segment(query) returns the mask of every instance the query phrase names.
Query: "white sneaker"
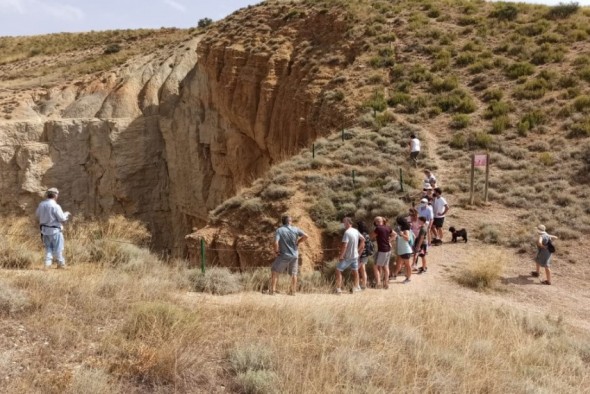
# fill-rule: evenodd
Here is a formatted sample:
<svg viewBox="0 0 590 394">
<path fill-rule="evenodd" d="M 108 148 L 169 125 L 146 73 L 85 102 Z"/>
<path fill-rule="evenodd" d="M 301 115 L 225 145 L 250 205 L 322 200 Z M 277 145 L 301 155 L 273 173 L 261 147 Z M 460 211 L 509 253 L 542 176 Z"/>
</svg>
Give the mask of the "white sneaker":
<svg viewBox="0 0 590 394">
<path fill-rule="evenodd" d="M 359 292 L 363 291 L 362 290 L 361 287 L 357 287 L 353 289 L 353 291 L 354 293 Z"/>
<path fill-rule="evenodd" d="M 342 290 L 340 288 L 336 288 L 335 293 L 339 295 L 342 294 Z"/>
</svg>

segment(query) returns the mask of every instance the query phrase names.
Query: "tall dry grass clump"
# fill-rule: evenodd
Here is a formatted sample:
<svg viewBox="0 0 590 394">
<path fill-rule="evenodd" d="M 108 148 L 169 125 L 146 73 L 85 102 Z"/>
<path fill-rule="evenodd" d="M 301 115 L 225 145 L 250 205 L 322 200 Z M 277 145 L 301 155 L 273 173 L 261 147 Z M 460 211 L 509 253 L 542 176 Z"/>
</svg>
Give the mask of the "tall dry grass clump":
<svg viewBox="0 0 590 394">
<path fill-rule="evenodd" d="M 487 251 L 476 255 L 459 274 L 456 280 L 462 285 L 476 289 L 484 289 L 493 288 L 500 278 L 506 266 L 507 260 L 507 256 L 502 252 L 498 250 L 493 252 Z"/>
</svg>

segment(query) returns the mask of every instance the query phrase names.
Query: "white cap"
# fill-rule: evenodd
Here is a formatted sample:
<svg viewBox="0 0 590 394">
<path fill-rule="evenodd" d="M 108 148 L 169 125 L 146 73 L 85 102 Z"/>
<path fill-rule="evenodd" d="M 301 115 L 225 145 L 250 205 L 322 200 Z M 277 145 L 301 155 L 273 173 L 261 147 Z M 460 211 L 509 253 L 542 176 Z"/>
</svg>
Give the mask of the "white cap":
<svg viewBox="0 0 590 394">
<path fill-rule="evenodd" d="M 47 190 L 48 194 L 50 192 L 52 193 L 59 194 L 59 192 L 57 188 L 54 187 Z"/>
</svg>

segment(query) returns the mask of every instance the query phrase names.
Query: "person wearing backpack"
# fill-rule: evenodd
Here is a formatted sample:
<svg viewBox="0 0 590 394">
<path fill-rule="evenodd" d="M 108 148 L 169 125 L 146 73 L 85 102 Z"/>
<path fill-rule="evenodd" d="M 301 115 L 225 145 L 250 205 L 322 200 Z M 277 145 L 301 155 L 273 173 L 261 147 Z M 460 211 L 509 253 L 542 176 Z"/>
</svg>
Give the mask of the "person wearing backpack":
<svg viewBox="0 0 590 394">
<path fill-rule="evenodd" d="M 374 246 L 370 239 L 370 237 L 368 233 L 368 229 L 364 221 L 359 221 L 357 224 L 357 228 L 365 240 L 365 245 L 364 249 L 360 255 L 359 260 L 359 268 L 360 286 L 361 290 L 365 290 L 367 285 L 367 280 L 366 265 L 368 262 L 369 257 L 373 255 L 374 251 Z"/>
<path fill-rule="evenodd" d="M 412 274 L 411 262 L 413 254 L 414 236 L 409 223 L 405 217 L 399 216 L 396 221 L 399 227 L 399 234 L 395 233 L 397 257 L 397 263 L 394 276 L 394 280 L 396 278 L 403 265 L 406 269 L 406 279 L 401 283 L 406 284 L 410 283 L 411 272 Z"/>
<path fill-rule="evenodd" d="M 537 254 L 535 258 L 536 266 L 536 270 L 531 272 L 531 276 L 536 277 L 540 277 L 540 269 L 542 266 L 545 270 L 546 280 L 540 282 L 546 285 L 551 285 L 551 271 L 550 267 L 551 263 L 551 255 L 555 252 L 555 248 L 550 240 L 559 238 L 558 237 L 547 233 L 545 225 L 539 224 L 536 229 L 539 236 L 537 240 Z"/>
</svg>

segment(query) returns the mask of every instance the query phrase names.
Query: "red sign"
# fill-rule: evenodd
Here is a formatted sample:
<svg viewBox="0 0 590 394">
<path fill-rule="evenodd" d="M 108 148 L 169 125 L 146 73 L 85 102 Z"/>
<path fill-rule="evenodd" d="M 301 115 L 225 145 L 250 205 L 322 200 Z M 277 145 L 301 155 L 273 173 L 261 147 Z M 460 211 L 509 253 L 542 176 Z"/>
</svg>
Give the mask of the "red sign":
<svg viewBox="0 0 590 394">
<path fill-rule="evenodd" d="M 481 154 L 477 155 L 478 154 L 474 155 L 474 166 L 477 167 L 485 167 L 487 164 L 487 155 L 485 154 Z"/>
</svg>

